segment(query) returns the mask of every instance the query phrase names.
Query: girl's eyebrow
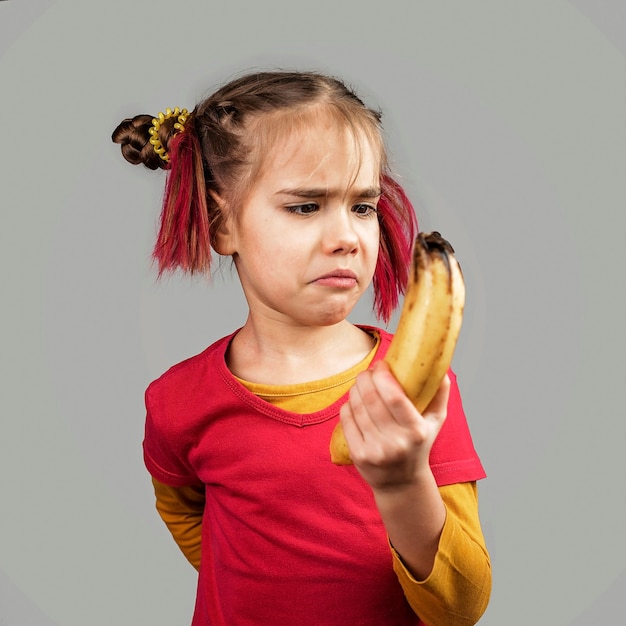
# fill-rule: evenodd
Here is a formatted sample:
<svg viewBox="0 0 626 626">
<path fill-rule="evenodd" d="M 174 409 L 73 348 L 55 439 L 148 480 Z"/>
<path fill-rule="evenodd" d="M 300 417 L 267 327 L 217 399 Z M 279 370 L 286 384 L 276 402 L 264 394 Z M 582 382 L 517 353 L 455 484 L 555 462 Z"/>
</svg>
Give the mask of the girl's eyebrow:
<svg viewBox="0 0 626 626">
<path fill-rule="evenodd" d="M 277 191 L 274 195 L 283 195 L 294 196 L 309 199 L 324 197 L 331 195 L 338 195 L 334 193 L 326 188 L 290 188 Z M 376 187 L 369 187 L 361 190 L 353 190 L 352 195 L 356 197 L 371 199 L 378 198 L 382 192 L 380 188 Z"/>
</svg>

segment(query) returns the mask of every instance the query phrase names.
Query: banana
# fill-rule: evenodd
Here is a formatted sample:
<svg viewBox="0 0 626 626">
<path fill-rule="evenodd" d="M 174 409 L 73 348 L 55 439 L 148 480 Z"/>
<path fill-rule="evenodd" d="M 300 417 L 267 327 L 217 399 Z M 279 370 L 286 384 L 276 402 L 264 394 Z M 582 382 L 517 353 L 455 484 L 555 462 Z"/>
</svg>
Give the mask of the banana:
<svg viewBox="0 0 626 626">
<path fill-rule="evenodd" d="M 462 273 L 452 247 L 437 231 L 427 234 L 419 233 L 414 243 L 411 272 L 396 332 L 384 359 L 409 398 L 420 413 L 430 404 L 450 366 L 462 323 L 465 298 L 465 286 Z M 348 465 L 352 463 L 341 425 L 339 422 L 332 433 L 330 444 L 331 461 L 338 465 Z"/>
</svg>

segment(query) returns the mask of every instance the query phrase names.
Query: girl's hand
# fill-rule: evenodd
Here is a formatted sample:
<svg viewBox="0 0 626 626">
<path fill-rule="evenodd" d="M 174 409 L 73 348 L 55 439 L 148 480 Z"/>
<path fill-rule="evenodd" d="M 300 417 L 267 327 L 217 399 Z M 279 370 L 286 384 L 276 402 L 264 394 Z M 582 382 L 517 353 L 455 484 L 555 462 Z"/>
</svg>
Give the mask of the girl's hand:
<svg viewBox="0 0 626 626">
<path fill-rule="evenodd" d="M 418 482 L 426 473 L 430 473 L 429 458 L 430 450 L 446 418 L 450 384 L 449 377 L 445 377 L 436 395 L 421 415 L 408 398 L 384 361 L 379 361 L 370 369 L 359 374 L 346 402 L 341 409 L 340 418 L 353 462 L 363 477 L 374 490 L 390 490 L 407 487 Z"/>
</svg>

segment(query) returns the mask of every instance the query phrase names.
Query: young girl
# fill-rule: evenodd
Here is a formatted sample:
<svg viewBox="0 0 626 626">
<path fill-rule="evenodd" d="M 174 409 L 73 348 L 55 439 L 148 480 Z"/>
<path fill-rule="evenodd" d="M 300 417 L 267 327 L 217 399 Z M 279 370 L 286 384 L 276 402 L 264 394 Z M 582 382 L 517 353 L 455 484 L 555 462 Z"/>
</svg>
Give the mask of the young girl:
<svg viewBox="0 0 626 626">
<path fill-rule="evenodd" d="M 487 606 L 491 585 L 490 562 L 479 523 L 476 481 L 485 476 L 469 434 L 454 374 L 450 372 L 430 406 L 419 415 L 382 360 L 392 337 L 382 329 L 351 324 L 346 318 L 373 280 L 377 316 L 387 323 L 404 289 L 416 223 L 413 208 L 388 170 L 379 117 L 340 81 L 314 72 L 257 72 L 230 82 L 189 112 L 183 109 L 125 119 L 112 134 L 127 161 L 168 170 L 160 228 L 154 252 L 160 271 L 209 272 L 212 250 L 233 259 L 250 311 L 243 327 L 170 369 L 147 388 L 144 457 L 155 488 L 157 509 L 185 556 L 199 572 L 193 626 L 215 625 L 382 626 L 475 624 Z M 334 466 L 328 453 L 331 432 L 341 418 L 354 466 Z"/>
</svg>

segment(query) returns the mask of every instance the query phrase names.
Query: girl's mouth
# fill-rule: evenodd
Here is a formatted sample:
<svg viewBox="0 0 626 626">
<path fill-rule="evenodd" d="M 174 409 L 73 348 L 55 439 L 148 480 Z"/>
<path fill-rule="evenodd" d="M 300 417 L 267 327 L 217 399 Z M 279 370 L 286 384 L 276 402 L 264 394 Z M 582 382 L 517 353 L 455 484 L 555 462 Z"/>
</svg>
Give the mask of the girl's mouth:
<svg viewBox="0 0 626 626">
<path fill-rule="evenodd" d="M 313 281 L 316 284 L 329 287 L 340 288 L 350 288 L 355 286 L 357 282 L 357 276 L 353 271 L 344 269 L 338 269 L 327 273 L 319 277 Z"/>
</svg>

